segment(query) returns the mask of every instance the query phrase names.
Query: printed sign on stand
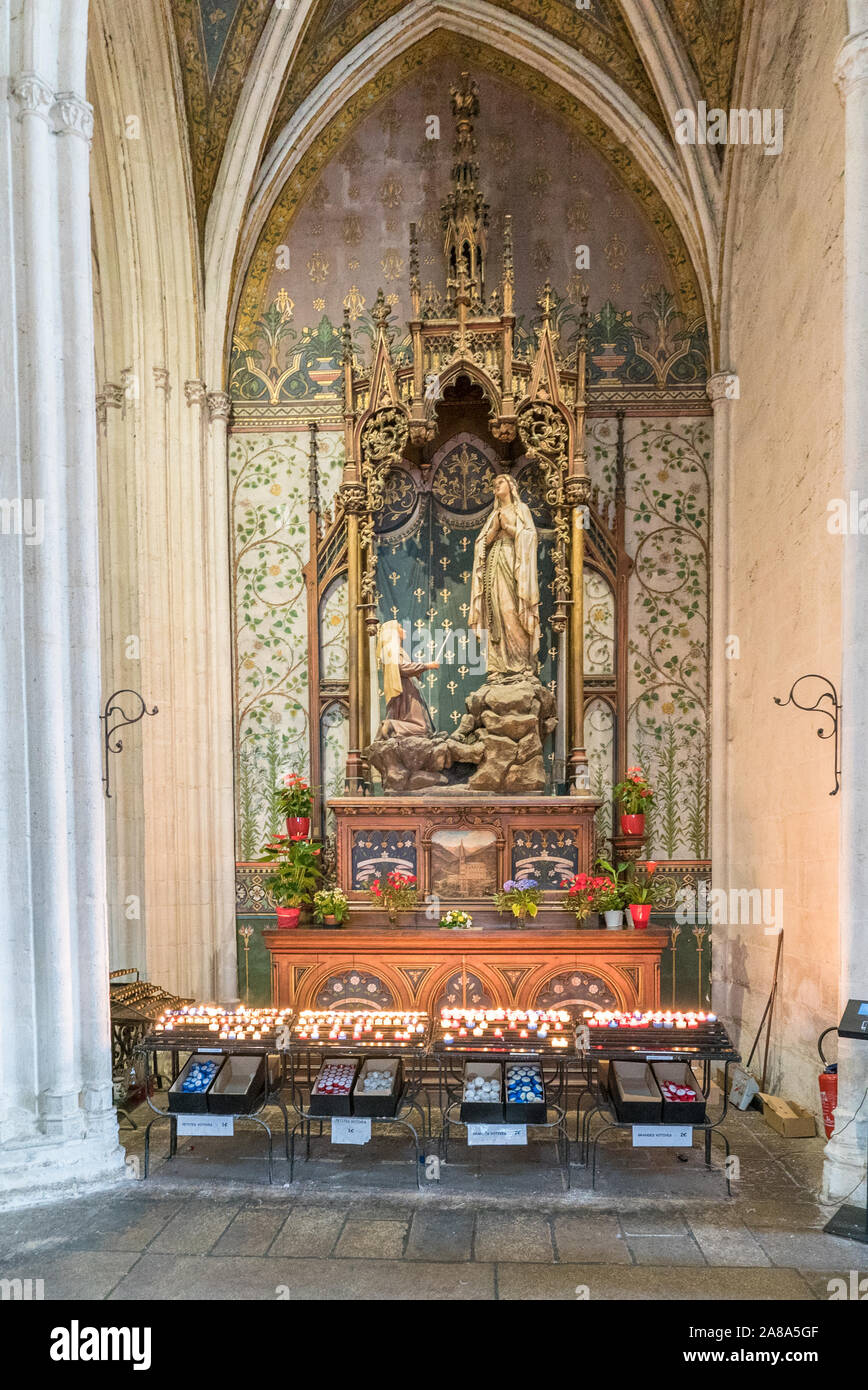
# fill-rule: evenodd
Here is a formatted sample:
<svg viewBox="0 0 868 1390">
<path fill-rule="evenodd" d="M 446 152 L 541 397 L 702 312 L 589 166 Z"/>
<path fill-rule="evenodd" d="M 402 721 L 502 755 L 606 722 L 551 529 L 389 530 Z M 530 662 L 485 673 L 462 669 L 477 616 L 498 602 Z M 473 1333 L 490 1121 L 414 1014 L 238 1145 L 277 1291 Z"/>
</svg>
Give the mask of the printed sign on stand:
<svg viewBox="0 0 868 1390">
<path fill-rule="evenodd" d="M 527 1145 L 527 1126 L 520 1124 L 490 1124 L 468 1123 L 467 1128 L 467 1141 L 469 1146 L 496 1145 L 500 1146 L 521 1145 Z"/>
<path fill-rule="evenodd" d="M 371 1138 L 371 1119 L 362 1117 L 344 1117 L 332 1116 L 331 1121 L 331 1144 L 346 1144 L 363 1145 L 368 1143 Z"/>
<path fill-rule="evenodd" d="M 234 1119 L 233 1115 L 209 1114 L 177 1114 L 177 1132 L 179 1136 L 192 1137 L 230 1137 L 234 1135 Z"/>
<path fill-rule="evenodd" d="M 632 1137 L 633 1147 L 692 1147 L 693 1139 L 693 1126 L 633 1125 L 632 1130 Z"/>
</svg>

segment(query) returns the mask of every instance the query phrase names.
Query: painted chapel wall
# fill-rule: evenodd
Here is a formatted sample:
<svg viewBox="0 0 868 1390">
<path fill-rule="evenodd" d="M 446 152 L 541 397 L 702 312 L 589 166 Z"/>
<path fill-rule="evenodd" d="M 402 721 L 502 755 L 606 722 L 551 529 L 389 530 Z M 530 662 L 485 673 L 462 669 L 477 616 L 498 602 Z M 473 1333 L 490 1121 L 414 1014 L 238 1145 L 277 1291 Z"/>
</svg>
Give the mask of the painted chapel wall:
<svg viewBox="0 0 868 1390">
<path fill-rule="evenodd" d="M 785 937 L 782 976 L 773 1022 L 770 1087 L 818 1109 L 816 1036 L 838 1018 L 837 803 L 829 794 L 834 785 L 832 742 L 816 738 L 822 718 L 773 704 L 802 673 L 821 672 L 839 686 L 841 540 L 827 531 L 827 503 L 841 494 L 842 108 L 832 80 L 833 63 L 845 31 L 844 5 L 827 2 L 811 6 L 766 5 L 757 9 L 755 65 L 762 73 L 741 102 L 784 109 L 784 150 L 775 158 L 749 148 L 737 154 L 739 180 L 731 223 L 733 280 L 729 303 L 731 341 L 728 362 L 740 379 L 740 399 L 731 406 L 730 632 L 738 641 L 738 657 L 728 662 L 729 739 L 729 888 L 783 890 Z M 760 924 L 715 928 L 716 1008 L 737 1026 L 742 1050 L 751 1046 L 772 980 L 775 939 Z"/>
</svg>

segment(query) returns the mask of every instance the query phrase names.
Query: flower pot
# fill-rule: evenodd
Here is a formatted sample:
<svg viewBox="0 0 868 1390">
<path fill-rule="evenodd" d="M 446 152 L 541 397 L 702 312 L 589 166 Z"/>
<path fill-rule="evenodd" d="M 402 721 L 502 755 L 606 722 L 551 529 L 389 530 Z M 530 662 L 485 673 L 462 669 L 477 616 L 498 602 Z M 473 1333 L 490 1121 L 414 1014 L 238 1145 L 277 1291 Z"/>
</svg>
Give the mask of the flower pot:
<svg viewBox="0 0 868 1390">
<path fill-rule="evenodd" d="M 629 908 L 635 930 L 646 930 L 648 926 L 651 909 L 651 903 L 647 904 L 631 904 Z"/>
<path fill-rule="evenodd" d="M 338 924 L 337 918 L 335 914 L 325 914 L 322 919 L 323 925 L 330 927 L 336 927 Z"/>
<path fill-rule="evenodd" d="M 303 840 L 308 838 L 310 827 L 310 817 L 288 817 L 286 822 L 288 835 L 291 840 Z"/>
<path fill-rule="evenodd" d="M 630 814 L 626 813 L 621 813 L 620 817 L 621 833 L 625 835 L 634 835 L 639 836 L 644 835 L 645 829 L 645 813 L 639 813 Z"/>
<path fill-rule="evenodd" d="M 606 930 L 620 930 L 623 926 L 623 908 L 616 910 L 609 910 L 604 913 L 605 924 Z"/>
<path fill-rule="evenodd" d="M 284 930 L 297 929 L 299 924 L 300 911 L 300 907 L 291 908 L 285 907 L 277 907 L 277 926 L 278 930 Z"/>
</svg>

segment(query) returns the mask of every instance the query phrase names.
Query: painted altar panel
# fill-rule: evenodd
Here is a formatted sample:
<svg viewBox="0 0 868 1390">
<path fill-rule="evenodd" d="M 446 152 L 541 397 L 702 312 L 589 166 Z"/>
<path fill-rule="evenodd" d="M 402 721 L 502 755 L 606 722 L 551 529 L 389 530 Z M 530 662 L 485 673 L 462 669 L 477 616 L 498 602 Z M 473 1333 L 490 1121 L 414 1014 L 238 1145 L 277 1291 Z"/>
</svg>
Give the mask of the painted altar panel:
<svg viewBox="0 0 868 1390">
<path fill-rule="evenodd" d="M 430 837 L 431 855 L 430 884 L 432 893 L 448 899 L 489 897 L 499 888 L 497 838 L 493 830 L 465 829 L 437 829 Z"/>
</svg>

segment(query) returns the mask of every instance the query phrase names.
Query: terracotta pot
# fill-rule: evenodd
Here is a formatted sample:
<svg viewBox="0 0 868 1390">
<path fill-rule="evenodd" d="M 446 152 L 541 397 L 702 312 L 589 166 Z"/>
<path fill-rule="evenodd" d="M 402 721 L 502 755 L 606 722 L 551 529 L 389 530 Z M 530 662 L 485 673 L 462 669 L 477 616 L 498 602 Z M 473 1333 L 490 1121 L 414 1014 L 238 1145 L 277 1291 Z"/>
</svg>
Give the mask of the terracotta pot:
<svg viewBox="0 0 868 1390">
<path fill-rule="evenodd" d="M 631 904 L 629 908 L 635 930 L 647 930 L 648 926 L 651 909 L 651 904 Z"/>
<path fill-rule="evenodd" d="M 325 914 L 322 920 L 324 926 L 332 927 L 336 927 L 338 924 L 336 915 L 332 914 Z"/>
<path fill-rule="evenodd" d="M 639 813 L 630 814 L 626 813 L 621 813 L 620 818 L 621 832 L 625 835 L 644 835 L 645 829 L 645 813 Z"/>
<path fill-rule="evenodd" d="M 283 930 L 298 929 L 301 908 L 278 907 L 276 910 L 277 914 L 277 926 L 278 930 Z"/>
<path fill-rule="evenodd" d="M 288 817 L 286 822 L 288 835 L 291 840 L 303 840 L 308 838 L 310 827 L 310 817 Z"/>
</svg>

